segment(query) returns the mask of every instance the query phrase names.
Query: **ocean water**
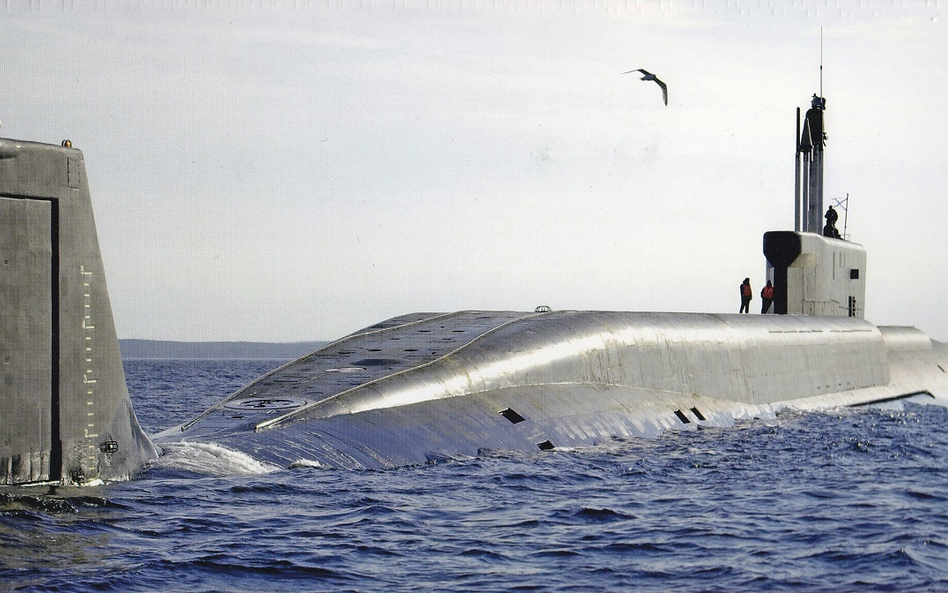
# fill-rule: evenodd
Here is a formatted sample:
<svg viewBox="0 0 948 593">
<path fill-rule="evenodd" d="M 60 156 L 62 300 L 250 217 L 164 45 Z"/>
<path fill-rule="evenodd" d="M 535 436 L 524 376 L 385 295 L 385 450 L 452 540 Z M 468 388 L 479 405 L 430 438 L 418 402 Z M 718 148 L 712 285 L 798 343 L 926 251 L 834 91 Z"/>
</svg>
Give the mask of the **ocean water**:
<svg viewBox="0 0 948 593">
<path fill-rule="evenodd" d="M 306 468 L 269 472 L 213 447 L 171 452 L 136 481 L 63 493 L 56 497 L 0 494 L 0 590 L 53 591 L 948 591 L 948 408 L 910 405 L 782 414 L 771 420 L 742 423 L 733 428 L 671 432 L 657 439 L 616 441 L 586 449 L 486 456 L 383 471 L 356 471 Z M 149 434 L 185 421 L 280 361 L 128 361 L 128 382 L 140 421 Z"/>
</svg>

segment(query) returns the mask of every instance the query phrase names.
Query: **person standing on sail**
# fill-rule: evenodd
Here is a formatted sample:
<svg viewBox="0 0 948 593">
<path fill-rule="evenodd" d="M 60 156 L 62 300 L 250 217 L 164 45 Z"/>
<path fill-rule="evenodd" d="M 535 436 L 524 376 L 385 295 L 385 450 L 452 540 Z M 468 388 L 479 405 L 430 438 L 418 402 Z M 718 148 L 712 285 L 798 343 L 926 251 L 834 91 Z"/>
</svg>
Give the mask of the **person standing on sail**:
<svg viewBox="0 0 948 593">
<path fill-rule="evenodd" d="M 773 299 L 773 294 L 774 288 L 771 281 L 769 279 L 763 289 L 762 287 L 761 295 L 762 303 L 761 314 L 766 314 L 770 310 Z"/>
<path fill-rule="evenodd" d="M 740 286 L 741 300 L 741 308 L 739 313 L 749 313 L 749 304 L 752 299 L 752 289 L 750 283 L 749 278 L 745 278 L 743 282 Z"/>
</svg>

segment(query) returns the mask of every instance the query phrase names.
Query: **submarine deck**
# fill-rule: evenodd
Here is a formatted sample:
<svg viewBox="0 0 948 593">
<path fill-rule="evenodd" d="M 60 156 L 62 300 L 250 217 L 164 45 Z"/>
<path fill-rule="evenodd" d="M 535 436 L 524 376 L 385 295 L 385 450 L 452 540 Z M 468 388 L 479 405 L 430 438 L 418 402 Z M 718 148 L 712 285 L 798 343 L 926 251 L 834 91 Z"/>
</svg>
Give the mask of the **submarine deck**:
<svg viewBox="0 0 948 593">
<path fill-rule="evenodd" d="M 861 319 L 778 316 L 562 311 L 540 313 L 465 311 L 450 313 L 415 313 L 394 318 L 350 335 L 264 375 L 189 422 L 156 436 L 156 443 L 214 442 L 285 467 L 300 457 L 339 467 L 381 467 L 417 463 L 442 455 L 469 455 L 484 449 L 530 449 L 591 444 L 613 437 L 655 436 L 668 429 L 701 425 L 729 426 L 740 416 L 773 414 L 774 405 L 800 400 L 804 406 L 849 405 L 926 391 L 896 371 L 897 384 L 890 385 L 889 349 L 899 346 L 897 360 L 917 360 L 909 354 L 918 349 L 929 351 L 924 372 L 937 375 L 948 390 L 948 358 L 943 347 L 932 352 L 932 342 L 918 330 L 884 331 Z"/>
</svg>

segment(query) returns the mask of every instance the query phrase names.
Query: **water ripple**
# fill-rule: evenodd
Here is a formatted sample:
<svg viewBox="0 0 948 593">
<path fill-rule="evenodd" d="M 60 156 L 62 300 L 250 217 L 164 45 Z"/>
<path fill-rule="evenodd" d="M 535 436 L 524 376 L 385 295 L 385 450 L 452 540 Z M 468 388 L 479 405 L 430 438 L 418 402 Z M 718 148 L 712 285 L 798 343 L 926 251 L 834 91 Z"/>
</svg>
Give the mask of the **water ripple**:
<svg viewBox="0 0 948 593">
<path fill-rule="evenodd" d="M 429 465 L 380 471 L 331 471 L 305 467 L 267 473 L 220 471 L 216 476 L 167 465 L 152 468 L 142 480 L 78 494 L 33 492 L 0 495 L 0 587 L 30 591 L 369 591 L 606 591 L 948 591 L 948 430 L 948 410 L 908 403 L 900 410 L 854 409 L 820 413 L 787 412 L 764 422 L 738 422 L 733 428 L 674 432 L 657 439 L 616 439 L 595 447 L 535 454 L 487 452 L 475 458 L 439 459 Z M 263 372 L 216 360 L 210 365 L 165 363 L 131 374 L 130 386 L 138 398 L 156 397 L 152 404 L 137 402 L 157 430 L 184 420 L 176 415 L 187 406 L 204 407 L 209 396 Z M 186 384 L 193 395 L 173 398 L 172 384 Z M 149 376 L 157 371 L 173 374 L 176 382 Z M 232 463 L 223 452 L 205 452 L 212 458 Z"/>
</svg>

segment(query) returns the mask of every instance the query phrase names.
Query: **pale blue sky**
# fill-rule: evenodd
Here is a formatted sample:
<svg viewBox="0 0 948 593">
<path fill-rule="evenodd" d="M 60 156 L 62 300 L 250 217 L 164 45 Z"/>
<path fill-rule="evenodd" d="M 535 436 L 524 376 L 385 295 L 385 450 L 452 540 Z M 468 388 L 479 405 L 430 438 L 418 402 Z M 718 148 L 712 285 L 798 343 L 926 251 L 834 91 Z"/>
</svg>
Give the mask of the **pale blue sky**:
<svg viewBox="0 0 948 593">
<path fill-rule="evenodd" d="M 826 197 L 852 197 L 848 232 L 869 251 L 867 317 L 878 324 L 913 324 L 937 338 L 948 338 L 945 271 L 948 267 L 948 156 L 948 36 L 939 7 L 927 2 L 761 2 L 379 1 L 136 2 L 12 0 L 0 9 L 0 135 L 56 143 L 67 137 L 84 152 L 119 337 L 197 340 L 329 340 L 397 314 L 422 310 L 557 308 L 736 312 L 738 282 L 748 275 L 757 288 L 763 281 L 762 232 L 792 227 L 794 113 L 819 89 L 820 26 L 823 30 L 824 93 L 827 99 Z M 670 86 L 667 108 L 657 86 L 620 73 L 640 66 L 658 74 Z"/>
</svg>

